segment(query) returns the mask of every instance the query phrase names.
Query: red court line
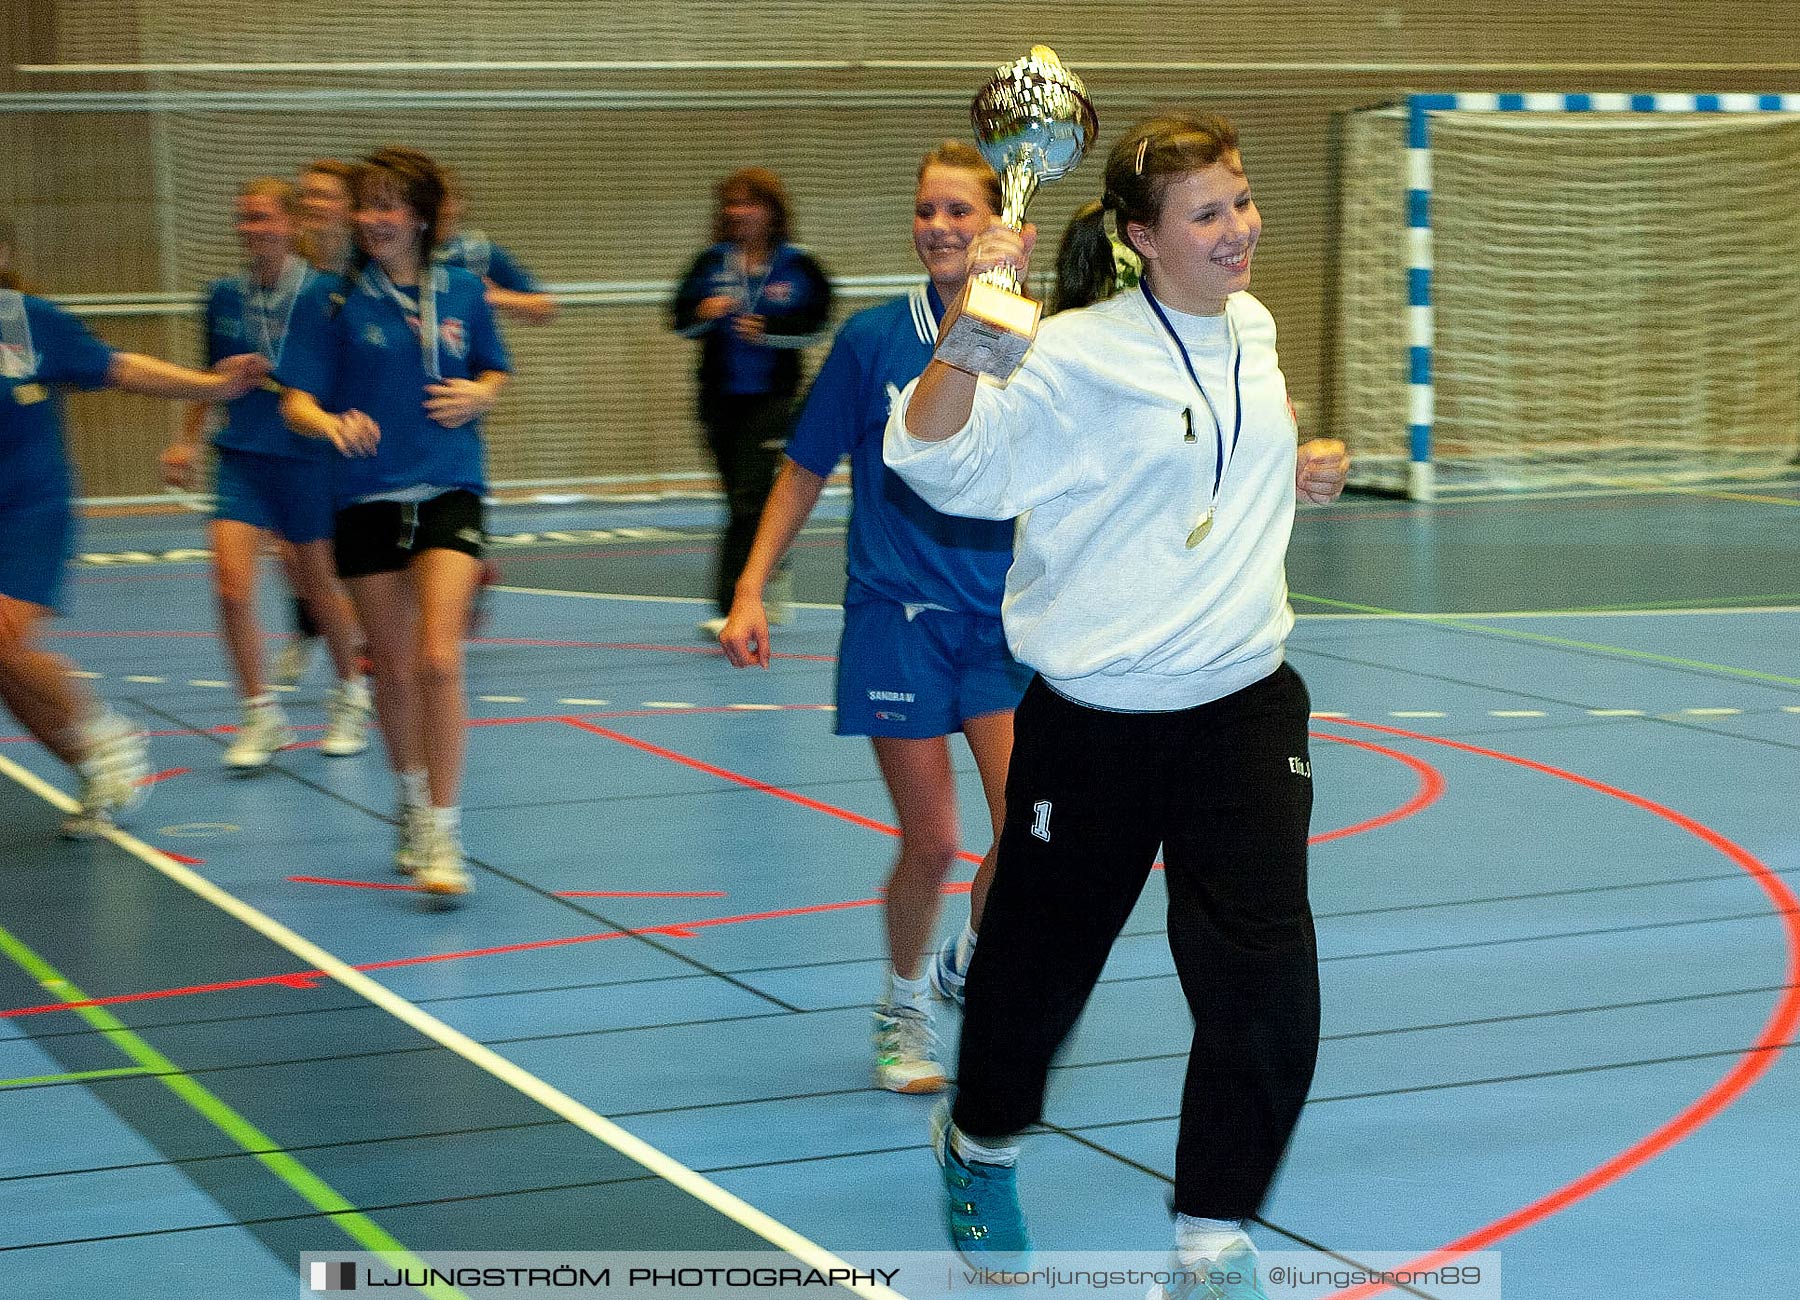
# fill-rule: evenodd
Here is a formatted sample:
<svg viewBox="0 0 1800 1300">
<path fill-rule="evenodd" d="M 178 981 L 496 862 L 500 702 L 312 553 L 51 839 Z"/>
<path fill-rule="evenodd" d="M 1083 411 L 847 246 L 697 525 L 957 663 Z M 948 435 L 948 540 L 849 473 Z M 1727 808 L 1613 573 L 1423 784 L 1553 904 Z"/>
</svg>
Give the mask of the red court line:
<svg viewBox="0 0 1800 1300">
<path fill-rule="evenodd" d="M 879 897 L 804 906 L 765 912 L 675 922 L 632 929 L 601 932 L 446 953 L 421 955 L 354 965 L 353 969 L 368 972 L 593 943 L 640 935 L 691 937 L 692 931 L 735 924 L 874 906 L 883 901 Z M 156 990 L 0 1011 L 0 1020 L 69 1010 L 271 986 L 310 989 L 329 977 L 321 970 L 304 970 L 238 980 Z M 377 885 L 373 888 L 412 888 L 404 885 Z"/>
<path fill-rule="evenodd" d="M 560 719 L 569 725 L 692 769 L 897 839 L 901 833 L 898 828 L 833 805 L 817 800 L 613 730 L 595 725 L 582 717 L 566 716 Z M 958 851 L 956 856 L 963 861 L 980 864 L 982 857 L 967 851 Z"/>
<path fill-rule="evenodd" d="M 728 896 L 727 891 L 556 891 L 556 897 L 645 899 L 723 898 Z"/>
<path fill-rule="evenodd" d="M 637 934 L 690 938 L 694 931 L 729 925 L 876 906 L 882 901 L 879 897 L 704 919 L 520 943 L 498 947 L 408 957 L 356 966 L 357 970 L 370 971 L 537 950 L 610 940 Z M 834 806 L 592 724 L 577 716 L 555 719 L 652 754 L 896 838 L 898 829 Z M 116 995 L 76 1003 L 64 1002 L 0 1011 L 0 1018 L 14 1018 L 79 1008 L 278 985 L 308 989 L 326 976 L 320 971 L 301 971 L 234 981 Z M 302 883 L 347 884 L 376 889 L 410 889 L 407 885 L 333 881 L 323 878 L 298 877 Z M 1403 809 L 1341 831 L 1325 833 L 1334 839 L 1349 831 L 1389 824 Z M 946 884 L 944 893 L 966 893 L 969 887 L 965 881 Z M 1359 744 L 1362 748 L 1398 756 L 1398 752 L 1371 744 Z M 1415 810 L 1431 800 L 1417 796 L 1404 807 Z M 978 865 L 981 857 L 963 850 L 957 856 Z M 1430 772 L 1429 766 L 1417 760 L 1410 766 Z M 1357 744 L 1340 737 L 1324 737 Z"/>
<path fill-rule="evenodd" d="M 1413 798 L 1395 809 L 1369 820 L 1311 836 L 1308 845 L 1317 845 L 1378 829 L 1412 816 L 1434 803 L 1441 797 L 1445 789 L 1445 780 L 1437 769 L 1423 760 L 1401 751 L 1367 742 L 1310 730 L 1311 738 L 1348 745 L 1389 757 L 1411 768 L 1420 777 L 1420 788 Z"/>
<path fill-rule="evenodd" d="M 1483 1250 L 1528 1227 L 1545 1220 L 1611 1184 L 1687 1138 L 1735 1102 L 1773 1063 L 1800 1023 L 1800 901 L 1762 861 L 1715 830 L 1664 805 L 1600 781 L 1522 757 L 1461 742 L 1373 723 L 1333 719 L 1337 725 L 1355 727 L 1457 750 L 1563 780 L 1643 810 L 1696 837 L 1745 871 L 1770 899 L 1783 926 L 1788 947 L 1784 989 L 1756 1041 L 1737 1060 L 1731 1070 L 1691 1104 L 1644 1138 L 1567 1184 L 1526 1205 L 1392 1271 L 1399 1273 L 1428 1272 L 1471 1252 Z M 1336 1292 L 1327 1300 L 1363 1300 L 1390 1288 L 1372 1283 Z"/>
</svg>

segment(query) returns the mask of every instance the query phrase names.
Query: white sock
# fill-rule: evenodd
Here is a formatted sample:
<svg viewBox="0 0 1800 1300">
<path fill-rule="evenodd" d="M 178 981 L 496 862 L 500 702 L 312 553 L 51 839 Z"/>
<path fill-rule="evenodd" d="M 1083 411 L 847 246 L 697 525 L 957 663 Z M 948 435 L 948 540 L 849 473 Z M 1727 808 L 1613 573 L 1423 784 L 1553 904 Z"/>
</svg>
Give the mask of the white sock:
<svg viewBox="0 0 1800 1300">
<path fill-rule="evenodd" d="M 414 771 L 396 773 L 399 793 L 399 801 L 402 806 L 412 808 L 429 806 L 428 782 L 427 773 L 421 769 Z"/>
<path fill-rule="evenodd" d="M 434 806 L 431 810 L 437 830 L 443 835 L 452 839 L 457 838 L 460 832 L 460 806 Z"/>
<path fill-rule="evenodd" d="M 273 693 L 266 693 L 242 698 L 242 706 L 247 711 L 275 706 L 276 701 Z"/>
<path fill-rule="evenodd" d="M 975 1141 L 952 1124 L 951 1133 L 951 1143 L 956 1153 L 963 1161 L 1010 1167 L 1016 1165 L 1020 1147 L 1014 1145 L 987 1146 Z"/>
<path fill-rule="evenodd" d="M 929 1011 L 930 990 L 928 978 L 904 979 L 890 965 L 887 975 L 887 988 L 883 1005 L 891 1007 L 906 1007 L 922 1011 Z"/>
<path fill-rule="evenodd" d="M 1177 1252 L 1183 1263 L 1189 1265 L 1217 1259 L 1224 1251 L 1236 1245 L 1250 1243 L 1241 1220 L 1213 1219 L 1177 1213 L 1175 1223 Z"/>
<path fill-rule="evenodd" d="M 346 697 L 354 700 L 362 706 L 367 707 L 369 703 L 369 692 L 366 679 L 362 674 L 357 675 L 339 680 L 339 687 L 344 693 Z"/>
<path fill-rule="evenodd" d="M 978 939 L 977 932 L 967 922 L 957 939 L 954 954 L 955 969 L 966 974 Z"/>
</svg>

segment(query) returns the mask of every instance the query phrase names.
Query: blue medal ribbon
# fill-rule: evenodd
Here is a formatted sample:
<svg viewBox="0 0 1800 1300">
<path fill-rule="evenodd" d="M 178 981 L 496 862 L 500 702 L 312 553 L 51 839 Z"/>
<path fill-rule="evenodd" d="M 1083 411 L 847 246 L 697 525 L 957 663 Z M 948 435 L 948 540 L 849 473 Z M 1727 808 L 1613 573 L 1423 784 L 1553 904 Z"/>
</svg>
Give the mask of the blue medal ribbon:
<svg viewBox="0 0 1800 1300">
<path fill-rule="evenodd" d="M 1222 421 L 1214 403 L 1199 379 L 1188 350 L 1145 280 L 1139 286 L 1157 319 L 1174 343 L 1190 379 L 1211 417 L 1215 428 L 1216 456 L 1212 501 L 1216 505 L 1224 471 L 1229 461 L 1223 435 Z M 1227 309 L 1226 321 L 1230 347 L 1229 367 L 1232 375 L 1234 402 L 1234 426 L 1229 453 L 1234 456 L 1242 428 L 1241 368 L 1242 354 L 1235 323 Z M 1213 512 L 1209 504 L 1208 517 Z"/>
</svg>

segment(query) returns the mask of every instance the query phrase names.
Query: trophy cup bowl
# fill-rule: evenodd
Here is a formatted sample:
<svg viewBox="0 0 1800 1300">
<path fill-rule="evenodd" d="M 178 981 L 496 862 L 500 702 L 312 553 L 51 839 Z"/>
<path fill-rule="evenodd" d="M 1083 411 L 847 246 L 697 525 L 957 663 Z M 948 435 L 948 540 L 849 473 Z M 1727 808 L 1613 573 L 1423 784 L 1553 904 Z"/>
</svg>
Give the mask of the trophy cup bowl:
<svg viewBox="0 0 1800 1300">
<path fill-rule="evenodd" d="M 978 149 L 1001 176 L 1003 222 L 1022 230 L 1026 208 L 1041 182 L 1062 178 L 1081 161 L 1098 135 L 1097 116 L 1080 78 L 1066 69 L 1052 49 L 1037 45 L 1026 57 L 997 69 L 997 75 L 976 95 L 970 110 Z M 947 363 L 972 372 L 988 374 L 1003 382 L 1015 372 L 1034 338 L 1042 305 L 1024 296 L 1016 270 L 1005 265 L 979 274 L 970 286 L 963 310 L 939 344 L 936 355 Z"/>
</svg>

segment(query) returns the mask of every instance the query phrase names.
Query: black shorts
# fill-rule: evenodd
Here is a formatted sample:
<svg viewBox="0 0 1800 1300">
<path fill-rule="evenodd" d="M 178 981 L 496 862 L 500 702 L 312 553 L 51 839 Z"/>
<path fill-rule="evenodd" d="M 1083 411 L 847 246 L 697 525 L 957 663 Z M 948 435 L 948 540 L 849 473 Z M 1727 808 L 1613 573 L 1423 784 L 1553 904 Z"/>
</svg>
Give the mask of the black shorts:
<svg viewBox="0 0 1800 1300">
<path fill-rule="evenodd" d="M 346 579 L 404 570 L 412 558 L 430 549 L 449 549 L 480 559 L 485 539 L 482 499 L 474 493 L 460 488 L 422 502 L 373 501 L 350 506 L 335 515 L 334 555 L 338 576 Z"/>
</svg>

